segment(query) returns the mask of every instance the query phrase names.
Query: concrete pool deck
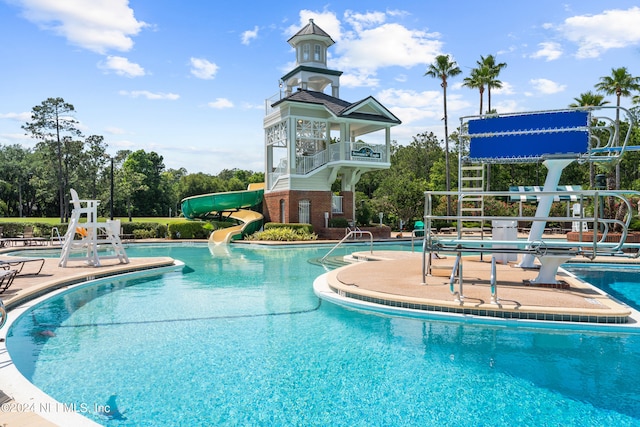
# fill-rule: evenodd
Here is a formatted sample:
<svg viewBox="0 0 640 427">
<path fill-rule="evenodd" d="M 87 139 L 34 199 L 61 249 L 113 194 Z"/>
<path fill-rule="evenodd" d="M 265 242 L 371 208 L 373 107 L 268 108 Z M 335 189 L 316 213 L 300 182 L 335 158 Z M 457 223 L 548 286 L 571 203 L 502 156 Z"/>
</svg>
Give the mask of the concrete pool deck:
<svg viewBox="0 0 640 427">
<path fill-rule="evenodd" d="M 556 278 L 563 286 L 551 287 L 532 284 L 538 273 L 536 269 L 525 269 L 517 267 L 515 262 L 496 265 L 497 303 L 491 301 L 491 257 L 486 254 L 483 260 L 478 256 L 463 257 L 463 299 L 450 291 L 449 277 L 455 260 L 453 255 L 433 260 L 433 274 L 428 276 L 423 284 L 421 253 L 414 253 L 390 251 L 360 251 L 352 255 L 355 260 L 368 262 L 357 262 L 325 274 L 326 283 L 316 284 L 316 294 L 356 307 L 358 303 L 386 306 L 390 312 L 397 309 L 399 313 L 403 310 L 434 315 L 463 315 L 505 321 L 546 321 L 556 324 L 559 329 L 570 324 L 582 324 L 587 329 L 590 324 L 598 325 L 598 329 L 605 329 L 607 325 L 625 328 L 640 328 L 640 313 L 593 286 L 570 274 L 560 271 Z M 602 258 L 592 262 L 613 263 L 613 258 Z M 638 260 L 624 259 L 628 263 L 639 265 Z M 575 258 L 574 262 L 584 262 L 585 258 Z M 459 292 L 459 286 L 456 282 L 453 292 Z"/>
</svg>

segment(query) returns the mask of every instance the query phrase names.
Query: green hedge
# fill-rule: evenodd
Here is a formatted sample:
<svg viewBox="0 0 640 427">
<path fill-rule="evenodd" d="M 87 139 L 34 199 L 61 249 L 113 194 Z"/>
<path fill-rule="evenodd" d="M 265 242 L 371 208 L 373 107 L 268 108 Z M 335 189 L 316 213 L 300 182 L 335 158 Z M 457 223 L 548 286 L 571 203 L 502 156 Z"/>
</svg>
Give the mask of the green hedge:
<svg viewBox="0 0 640 427">
<path fill-rule="evenodd" d="M 51 235 L 51 231 L 56 226 L 61 237 L 66 233 L 69 224 L 51 224 L 39 222 L 2 222 L 0 225 L 2 228 L 2 237 L 11 238 L 22 236 L 26 227 L 32 227 L 33 231 L 34 237 L 40 237 L 49 238 Z"/>
<path fill-rule="evenodd" d="M 207 239 L 214 227 L 209 223 L 204 221 L 190 221 L 188 222 L 171 223 L 168 227 L 168 236 L 172 239 Z"/>
<path fill-rule="evenodd" d="M 153 222 L 121 222 L 122 234 L 126 234 L 133 235 L 135 239 L 144 238 L 165 238 L 167 235 L 167 225 Z"/>
<path fill-rule="evenodd" d="M 349 227 L 349 223 L 347 219 L 342 217 L 335 217 L 337 218 L 332 218 L 329 220 L 329 224 L 328 224 L 330 228 L 345 228 Z"/>
<path fill-rule="evenodd" d="M 68 228 L 68 224 L 53 224 L 38 222 L 2 222 L 0 225 L 2 228 L 2 236 L 6 238 L 11 238 L 23 235 L 26 227 L 33 227 L 34 237 L 39 237 L 50 238 L 53 228 L 57 228 L 61 238 L 65 234 Z M 165 238 L 167 234 L 167 225 L 150 222 L 121 222 L 122 234 L 127 234 L 132 235 L 136 238 Z M 54 231 L 54 238 L 57 238 L 57 236 Z"/>
</svg>

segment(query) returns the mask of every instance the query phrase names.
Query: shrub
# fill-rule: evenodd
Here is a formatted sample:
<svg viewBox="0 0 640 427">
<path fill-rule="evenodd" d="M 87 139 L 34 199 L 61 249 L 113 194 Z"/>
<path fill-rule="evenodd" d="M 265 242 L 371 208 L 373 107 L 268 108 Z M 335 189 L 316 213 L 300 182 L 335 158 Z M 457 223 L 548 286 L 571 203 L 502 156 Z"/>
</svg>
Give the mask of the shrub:
<svg viewBox="0 0 640 427">
<path fill-rule="evenodd" d="M 264 229 L 265 231 L 273 229 L 284 228 L 289 228 L 295 230 L 299 230 L 310 234 L 313 233 L 313 227 L 311 224 L 303 223 L 294 223 L 290 224 L 280 223 L 269 222 L 269 223 L 264 224 Z"/>
<path fill-rule="evenodd" d="M 147 238 L 164 238 L 167 234 L 167 227 L 165 224 L 161 224 L 152 222 L 121 222 L 122 234 L 127 234 L 134 235 L 134 238 L 138 238 L 137 235 L 143 235 Z"/>
<path fill-rule="evenodd" d="M 204 239 L 208 238 L 210 232 L 208 229 L 208 223 L 203 221 L 191 221 L 187 222 L 182 222 L 169 224 L 168 230 L 168 234 L 171 239 L 197 239 L 199 238 Z"/>
<path fill-rule="evenodd" d="M 246 240 L 259 241 L 296 241 L 317 240 L 318 236 L 314 233 L 310 233 L 306 230 L 302 228 L 295 229 L 291 227 L 272 227 L 261 232 L 257 232 L 247 237 Z"/>
<path fill-rule="evenodd" d="M 134 239 L 138 239 L 155 238 L 155 231 L 151 230 L 143 229 L 134 229 L 133 232 Z"/>
<path fill-rule="evenodd" d="M 332 228 L 345 228 L 349 227 L 349 223 L 346 218 L 342 217 L 338 217 L 334 218 L 329 219 L 329 227 Z"/>
</svg>

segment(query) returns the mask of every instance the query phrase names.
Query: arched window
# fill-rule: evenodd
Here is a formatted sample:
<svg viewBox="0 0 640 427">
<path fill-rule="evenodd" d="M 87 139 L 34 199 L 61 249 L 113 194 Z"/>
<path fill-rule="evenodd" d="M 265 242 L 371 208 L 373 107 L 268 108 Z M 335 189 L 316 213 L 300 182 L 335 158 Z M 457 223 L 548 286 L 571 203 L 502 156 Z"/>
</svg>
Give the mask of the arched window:
<svg viewBox="0 0 640 427">
<path fill-rule="evenodd" d="M 298 206 L 299 211 L 298 214 L 298 222 L 301 223 L 310 223 L 310 201 L 305 199 L 306 200 L 300 200 Z"/>
</svg>

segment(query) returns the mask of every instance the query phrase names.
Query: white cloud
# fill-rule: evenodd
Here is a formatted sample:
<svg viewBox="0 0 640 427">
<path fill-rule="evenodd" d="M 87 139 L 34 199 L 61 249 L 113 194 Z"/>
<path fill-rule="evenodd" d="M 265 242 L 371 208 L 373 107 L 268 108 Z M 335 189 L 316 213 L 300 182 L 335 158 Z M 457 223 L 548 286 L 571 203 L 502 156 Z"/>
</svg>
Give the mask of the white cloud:
<svg viewBox="0 0 640 427">
<path fill-rule="evenodd" d="M 0 119 L 6 119 L 13 120 L 21 122 L 26 122 L 31 120 L 31 112 L 14 113 L 12 112 L 10 113 L 0 114 Z"/>
<path fill-rule="evenodd" d="M 442 92 L 433 90 L 419 92 L 412 90 L 385 89 L 380 92 L 374 97 L 380 102 L 391 110 L 405 125 L 425 119 L 439 121 L 443 116 Z M 470 104 L 461 96 L 457 94 L 448 94 L 447 99 L 448 112 L 453 113 L 469 108 Z M 454 116 L 450 115 L 450 119 Z"/>
<path fill-rule="evenodd" d="M 609 49 L 622 48 L 627 46 L 640 44 L 640 7 L 635 6 L 626 10 L 615 9 L 606 10 L 597 15 L 582 15 L 569 18 L 559 28 L 560 32 L 569 40 L 578 44 L 577 58 L 596 58 Z"/>
<path fill-rule="evenodd" d="M 107 56 L 105 60 L 98 63 L 98 67 L 108 72 L 112 71 L 121 76 L 132 77 L 138 77 L 146 75 L 144 68 L 137 64 L 131 62 L 126 58 L 118 56 Z"/>
<path fill-rule="evenodd" d="M 356 13 L 350 10 L 346 10 L 344 14 L 345 21 L 349 23 L 353 27 L 356 32 L 360 32 L 363 28 L 367 28 L 384 23 L 386 21 L 386 17 L 385 13 L 381 12 Z"/>
<path fill-rule="evenodd" d="M 231 108 L 235 105 L 229 100 L 225 98 L 217 98 L 216 100 L 207 104 L 210 107 L 216 109 L 224 109 Z"/>
<path fill-rule="evenodd" d="M 128 0 L 92 0 L 89 6 L 86 0 L 15 0 L 23 9 L 23 16 L 43 29 L 50 30 L 57 34 L 66 38 L 70 43 L 95 52 L 103 54 L 110 50 L 127 51 L 131 49 L 134 43 L 131 37 L 136 35 L 148 24 L 135 18 L 133 11 L 128 4 Z"/>
<path fill-rule="evenodd" d="M 513 95 L 515 92 L 512 85 L 508 82 L 502 81 L 502 87 L 500 88 L 493 88 L 491 89 L 492 99 L 493 101 L 493 95 Z"/>
<path fill-rule="evenodd" d="M 219 68 L 216 64 L 209 61 L 203 58 L 197 58 L 191 57 L 190 62 L 192 67 L 191 70 L 191 74 L 198 78 L 203 79 L 214 79 Z"/>
<path fill-rule="evenodd" d="M 558 93 L 563 91 L 566 89 L 566 85 L 562 85 L 547 79 L 542 78 L 538 79 L 532 79 L 528 82 L 532 85 L 536 93 L 546 95 Z"/>
<path fill-rule="evenodd" d="M 119 92 L 120 95 L 127 96 L 134 98 L 143 97 L 150 100 L 177 100 L 180 96 L 177 94 L 170 93 L 152 92 L 143 90 L 131 91 L 123 91 L 125 90 Z"/>
<path fill-rule="evenodd" d="M 116 127 L 107 127 L 106 129 L 105 127 L 105 132 L 114 135 L 122 135 L 126 133 L 127 132 L 123 129 Z"/>
<path fill-rule="evenodd" d="M 547 61 L 557 60 L 562 54 L 563 52 L 559 43 L 553 42 L 544 42 L 537 45 L 541 48 L 529 57 L 536 59 L 539 58 L 543 58 Z"/>
<path fill-rule="evenodd" d="M 352 88 L 359 87 L 375 87 L 379 86 L 380 80 L 374 77 L 366 72 L 345 73 L 341 76 L 340 81 L 342 87 Z"/>
<path fill-rule="evenodd" d="M 382 67 L 398 66 L 409 68 L 417 65 L 431 63 L 435 57 L 441 52 L 442 42 L 437 40 L 438 34 L 417 30 L 411 30 L 401 25 L 394 23 L 388 23 L 369 29 L 365 29 L 360 32 L 351 34 L 336 46 L 336 52 L 341 56 L 335 60 L 339 69 L 347 70 L 352 69 L 365 70 L 371 73 Z M 375 49 L 370 48 L 375 45 Z"/>
<path fill-rule="evenodd" d="M 251 41 L 252 40 L 257 38 L 259 29 L 256 25 L 253 30 L 248 30 L 243 32 L 241 36 L 241 43 L 245 45 L 248 45 Z"/>
</svg>

